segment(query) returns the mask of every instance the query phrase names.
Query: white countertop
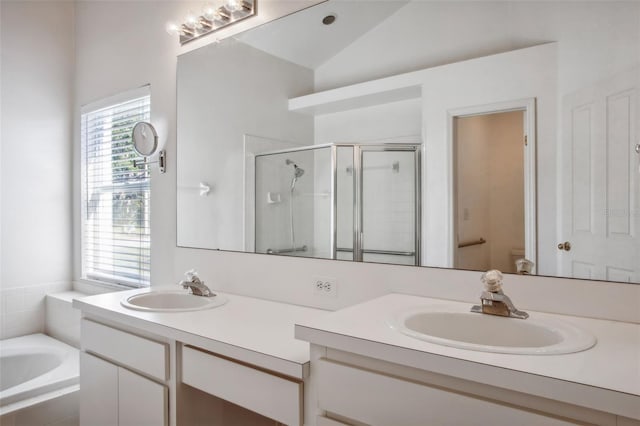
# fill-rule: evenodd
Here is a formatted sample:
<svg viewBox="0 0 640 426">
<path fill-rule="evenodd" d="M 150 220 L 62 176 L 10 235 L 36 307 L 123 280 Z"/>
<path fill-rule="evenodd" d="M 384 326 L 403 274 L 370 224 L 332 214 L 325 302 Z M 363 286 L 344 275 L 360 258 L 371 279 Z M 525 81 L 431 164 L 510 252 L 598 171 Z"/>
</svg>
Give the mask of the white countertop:
<svg viewBox="0 0 640 426">
<path fill-rule="evenodd" d="M 310 355 L 308 343 L 294 338 L 294 323 L 311 320 L 327 311 L 225 293 L 215 292 L 228 297 L 228 303 L 216 308 L 197 311 L 164 313 L 160 312 L 147 312 L 128 309 L 120 305 L 121 300 L 132 295 L 153 290 L 168 290 L 168 288 L 154 288 L 152 289 L 140 289 L 89 296 L 74 300 L 74 305 L 85 313 L 101 317 L 124 326 L 137 328 L 226 356 L 299 379 L 304 378 L 308 373 Z"/>
<path fill-rule="evenodd" d="M 296 337 L 316 344 L 408 366 L 566 402 L 640 420 L 640 325 L 636 324 L 548 314 L 529 311 L 531 318 L 553 318 L 571 323 L 595 335 L 599 341 L 593 348 L 578 353 L 558 355 L 515 355 L 472 351 L 430 343 L 404 335 L 388 326 L 386 320 L 395 314 L 424 306 L 448 306 L 469 308 L 471 304 L 399 294 L 391 294 L 341 310 L 314 316 L 296 323 Z"/>
</svg>

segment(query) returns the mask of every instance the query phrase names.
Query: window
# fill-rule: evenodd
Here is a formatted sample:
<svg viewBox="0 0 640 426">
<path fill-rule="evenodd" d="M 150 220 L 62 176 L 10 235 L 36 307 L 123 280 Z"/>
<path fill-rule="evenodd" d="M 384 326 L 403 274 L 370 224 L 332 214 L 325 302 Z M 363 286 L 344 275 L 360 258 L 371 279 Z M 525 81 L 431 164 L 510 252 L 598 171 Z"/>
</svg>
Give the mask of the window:
<svg viewBox="0 0 640 426">
<path fill-rule="evenodd" d="M 82 271 L 84 278 L 137 287 L 149 286 L 150 277 L 150 177 L 148 169 L 135 167 L 134 160 L 139 157 L 132 148 L 131 134 L 134 124 L 140 121 L 150 121 L 150 99 L 148 87 L 122 96 L 84 107 L 81 115 L 82 171 Z"/>
</svg>

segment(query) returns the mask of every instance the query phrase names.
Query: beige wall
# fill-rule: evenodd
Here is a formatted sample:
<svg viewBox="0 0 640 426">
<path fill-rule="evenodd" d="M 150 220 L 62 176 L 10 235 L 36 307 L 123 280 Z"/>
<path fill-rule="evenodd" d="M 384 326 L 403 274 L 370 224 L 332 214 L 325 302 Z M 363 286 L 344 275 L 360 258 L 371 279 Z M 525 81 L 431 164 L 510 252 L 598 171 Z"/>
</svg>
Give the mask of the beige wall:
<svg viewBox="0 0 640 426">
<path fill-rule="evenodd" d="M 524 250 L 524 186 L 523 111 L 511 112 L 456 118 L 457 202 L 458 242 L 467 242 L 484 238 L 487 243 L 457 249 L 456 267 L 475 270 L 499 269 L 504 272 L 517 272 L 511 257 L 512 250 Z"/>
<path fill-rule="evenodd" d="M 525 246 L 524 215 L 524 182 L 523 111 L 487 115 L 489 123 L 490 151 L 489 165 L 490 169 L 490 191 L 489 196 L 490 216 L 490 236 L 491 240 L 490 249 L 491 267 L 506 272 L 516 272 L 515 265 L 511 258 L 512 250 L 524 250 Z"/>
<path fill-rule="evenodd" d="M 465 243 L 483 238 L 489 242 L 485 244 L 475 245 L 457 249 L 455 263 L 456 268 L 476 270 L 485 270 L 490 269 L 491 261 L 491 254 L 490 245 L 493 241 L 490 223 L 490 150 L 491 142 L 489 125 L 487 116 L 458 117 L 455 122 L 455 150 L 457 159 L 456 170 L 457 234 L 458 243 Z"/>
</svg>

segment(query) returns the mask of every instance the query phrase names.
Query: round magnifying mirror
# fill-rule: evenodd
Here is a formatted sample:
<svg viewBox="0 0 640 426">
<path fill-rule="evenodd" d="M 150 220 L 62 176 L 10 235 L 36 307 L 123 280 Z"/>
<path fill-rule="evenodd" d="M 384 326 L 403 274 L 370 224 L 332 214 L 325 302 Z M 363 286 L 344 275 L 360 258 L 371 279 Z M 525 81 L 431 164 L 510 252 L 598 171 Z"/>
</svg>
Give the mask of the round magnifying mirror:
<svg viewBox="0 0 640 426">
<path fill-rule="evenodd" d="M 139 122 L 134 125 L 132 133 L 132 138 L 134 150 L 140 155 L 146 157 L 151 156 L 156 151 L 158 143 L 158 137 L 155 129 L 149 122 Z"/>
</svg>

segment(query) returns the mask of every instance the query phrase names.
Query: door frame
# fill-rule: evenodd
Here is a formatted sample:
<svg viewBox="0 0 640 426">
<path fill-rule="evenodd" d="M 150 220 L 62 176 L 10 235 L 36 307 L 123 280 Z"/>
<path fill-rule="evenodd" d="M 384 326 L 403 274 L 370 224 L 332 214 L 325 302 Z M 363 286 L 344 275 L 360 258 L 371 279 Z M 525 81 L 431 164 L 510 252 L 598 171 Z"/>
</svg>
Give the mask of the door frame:
<svg viewBox="0 0 640 426">
<path fill-rule="evenodd" d="M 332 242 L 332 258 L 337 259 L 338 248 L 337 227 L 337 184 L 338 178 L 337 149 L 343 147 L 352 148 L 353 186 L 353 252 L 352 261 L 357 262 L 363 262 L 363 222 L 364 218 L 362 206 L 363 192 L 363 152 L 382 152 L 386 151 L 407 152 L 414 152 L 414 229 L 415 233 L 414 240 L 415 249 L 413 254 L 416 267 L 422 265 L 421 249 L 422 245 L 422 158 L 423 144 L 421 136 L 404 136 L 363 142 L 349 142 L 332 143 L 332 189 L 333 193 L 332 222 L 333 229 Z"/>
<path fill-rule="evenodd" d="M 422 266 L 422 260 L 421 256 L 422 238 L 422 165 L 421 161 L 422 153 L 422 139 L 409 137 L 390 142 L 394 139 L 381 143 L 360 143 L 354 144 L 354 186 L 355 190 L 354 229 L 354 261 L 363 263 L 364 251 L 364 235 L 363 189 L 364 152 L 413 152 L 414 158 L 414 260 L 415 266 Z"/>
<path fill-rule="evenodd" d="M 452 109 L 447 111 L 448 128 L 447 143 L 447 153 L 450 165 L 447 184 L 450 197 L 448 206 L 450 213 L 448 217 L 450 234 L 448 239 L 449 245 L 447 252 L 449 265 L 454 266 L 457 247 L 457 197 L 455 196 L 457 167 L 456 162 L 455 130 L 454 123 L 456 118 L 475 116 L 514 111 L 524 111 L 523 136 L 525 145 L 524 156 L 524 205 L 525 257 L 534 263 L 532 274 L 537 272 L 537 211 L 536 170 L 536 98 L 524 98 L 513 100 Z"/>
</svg>

